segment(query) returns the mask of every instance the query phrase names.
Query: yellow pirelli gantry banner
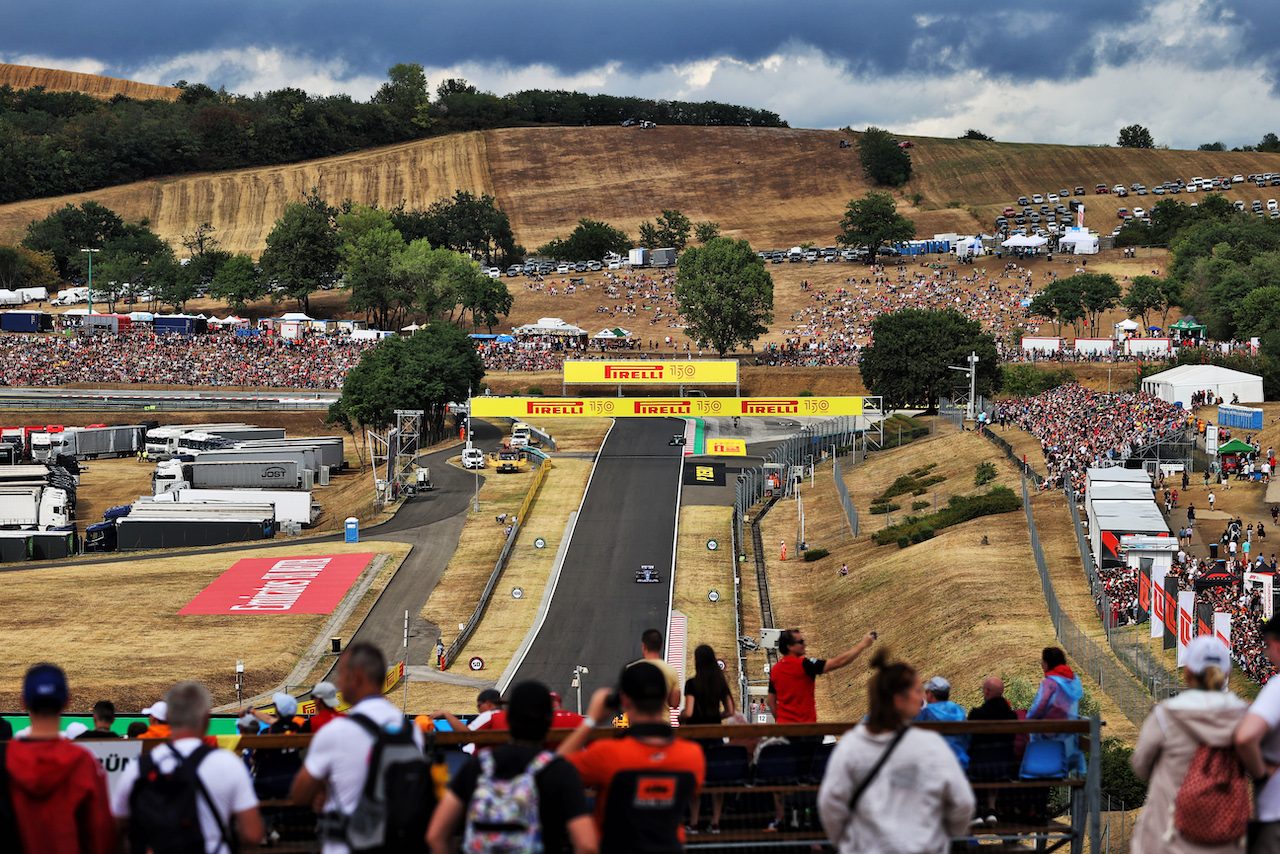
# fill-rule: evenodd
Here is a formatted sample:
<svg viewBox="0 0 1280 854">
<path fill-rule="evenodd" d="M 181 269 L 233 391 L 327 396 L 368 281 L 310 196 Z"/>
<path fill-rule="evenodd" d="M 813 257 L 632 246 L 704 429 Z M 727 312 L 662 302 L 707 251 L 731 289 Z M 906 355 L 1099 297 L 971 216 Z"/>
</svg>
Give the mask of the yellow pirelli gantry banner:
<svg viewBox="0 0 1280 854">
<path fill-rule="evenodd" d="M 528 419 L 558 417 L 731 417 L 799 416 L 806 417 L 857 416 L 863 413 L 863 397 L 677 398 L 567 398 L 479 396 L 471 399 L 471 416 L 479 418 L 501 418 Z"/>
<path fill-rule="evenodd" d="M 739 363 L 735 360 L 666 361 L 662 362 L 632 360 L 628 361 L 599 361 L 565 360 L 563 382 L 569 384 L 732 384 L 738 383 Z"/>
<path fill-rule="evenodd" d="M 705 454 L 715 456 L 746 456 L 746 441 L 741 439 L 723 439 L 718 438 L 705 440 Z"/>
</svg>

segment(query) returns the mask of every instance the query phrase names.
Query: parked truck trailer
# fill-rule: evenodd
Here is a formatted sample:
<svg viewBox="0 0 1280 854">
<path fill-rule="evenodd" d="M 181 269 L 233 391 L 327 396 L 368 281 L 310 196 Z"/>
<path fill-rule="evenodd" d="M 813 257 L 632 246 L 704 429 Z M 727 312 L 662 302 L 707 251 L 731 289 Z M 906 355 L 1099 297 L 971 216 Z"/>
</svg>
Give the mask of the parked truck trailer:
<svg viewBox="0 0 1280 854">
<path fill-rule="evenodd" d="M 269 504 L 272 508 L 278 525 L 290 522 L 295 522 L 305 527 L 312 526 L 321 514 L 321 505 L 312 501 L 312 491 L 297 491 L 266 489 L 198 489 L 189 487 L 176 489 L 152 498 L 153 503 L 163 506 L 212 504 L 225 506 L 230 505 L 240 505 L 248 502 Z"/>
<path fill-rule="evenodd" d="M 115 521 L 116 547 L 121 551 L 182 547 L 186 548 L 218 545 L 235 542 L 263 540 L 273 538 L 276 530 L 272 516 L 248 511 L 210 508 L 199 514 L 173 513 L 164 515 L 141 513 L 134 512 Z"/>
<path fill-rule="evenodd" d="M 103 457 L 119 457 L 136 455 L 143 445 L 145 428 L 141 425 L 116 425 L 118 426 L 69 427 L 57 432 L 36 433 L 32 437 L 32 459 L 43 462 L 51 462 L 64 455 L 79 460 L 93 459 Z"/>
</svg>

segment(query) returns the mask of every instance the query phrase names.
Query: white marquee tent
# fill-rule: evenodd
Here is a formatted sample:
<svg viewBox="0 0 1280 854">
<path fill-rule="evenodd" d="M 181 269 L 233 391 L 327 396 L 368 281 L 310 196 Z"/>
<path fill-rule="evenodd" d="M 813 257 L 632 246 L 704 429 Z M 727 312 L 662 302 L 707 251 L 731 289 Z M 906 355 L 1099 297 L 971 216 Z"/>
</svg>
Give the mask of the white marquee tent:
<svg viewBox="0 0 1280 854">
<path fill-rule="evenodd" d="M 1003 248 L 1024 249 L 1032 249 L 1044 247 L 1048 241 L 1044 238 L 1037 235 L 1015 235 L 1010 238 L 1001 244 Z"/>
<path fill-rule="evenodd" d="M 535 323 L 527 324 L 514 329 L 513 333 L 517 335 L 532 336 L 544 335 L 565 336 L 586 336 L 586 330 L 569 323 L 559 318 L 545 317 L 540 319 Z"/>
<path fill-rule="evenodd" d="M 1099 239 L 1097 235 L 1089 233 L 1087 229 L 1071 228 L 1059 239 L 1059 245 L 1060 251 L 1078 254 L 1097 254 L 1099 250 Z"/>
<path fill-rule="evenodd" d="M 1142 384 L 1142 389 L 1167 402 L 1181 402 L 1184 407 L 1189 407 L 1192 394 L 1197 391 L 1211 390 L 1219 397 L 1229 402 L 1237 395 L 1241 403 L 1256 403 L 1264 401 L 1262 377 L 1226 368 L 1209 365 L 1184 365 L 1147 377 Z"/>
</svg>

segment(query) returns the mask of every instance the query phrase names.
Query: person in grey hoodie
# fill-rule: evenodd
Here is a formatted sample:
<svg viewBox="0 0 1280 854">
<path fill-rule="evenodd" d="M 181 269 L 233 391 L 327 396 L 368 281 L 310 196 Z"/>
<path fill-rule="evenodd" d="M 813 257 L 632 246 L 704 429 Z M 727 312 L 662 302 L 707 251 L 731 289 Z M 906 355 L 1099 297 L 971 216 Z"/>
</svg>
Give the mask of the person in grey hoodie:
<svg viewBox="0 0 1280 854">
<path fill-rule="evenodd" d="M 876 854 L 898 852 L 917 854 L 946 854 L 950 848 L 950 837 L 966 835 L 976 805 L 973 793 L 949 746 L 937 733 L 906 725 L 919 711 L 924 694 L 916 669 L 903 662 L 890 663 L 888 653 L 881 649 L 872 661 L 873 672 L 868 685 L 869 711 L 865 721 L 842 736 L 829 761 L 818 794 L 819 818 L 828 837 L 841 854 Z M 863 783 L 868 783 L 852 810 L 849 801 Z M 871 770 L 886 756 L 883 767 L 870 779 Z"/>
<path fill-rule="evenodd" d="M 1158 704 L 1143 724 L 1131 761 L 1137 776 L 1150 781 L 1145 805 L 1137 824 L 1131 850 L 1134 854 L 1211 854 L 1243 851 L 1241 841 L 1219 846 L 1206 846 L 1193 843 L 1183 838 L 1174 826 L 1174 801 L 1194 754 L 1200 745 L 1207 744 L 1213 747 L 1233 747 L 1233 732 L 1248 710 L 1246 702 L 1227 690 L 1227 680 L 1231 667 L 1230 652 L 1216 636 L 1204 635 L 1193 639 L 1186 649 L 1184 679 L 1188 690 Z"/>
</svg>

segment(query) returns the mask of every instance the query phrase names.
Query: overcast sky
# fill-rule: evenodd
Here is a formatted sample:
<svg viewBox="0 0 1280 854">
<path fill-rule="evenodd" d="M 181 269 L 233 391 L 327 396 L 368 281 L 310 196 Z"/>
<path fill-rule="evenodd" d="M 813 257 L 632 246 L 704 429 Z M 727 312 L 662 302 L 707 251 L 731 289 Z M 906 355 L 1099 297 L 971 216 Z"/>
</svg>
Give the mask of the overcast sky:
<svg viewBox="0 0 1280 854">
<path fill-rule="evenodd" d="M 901 134 L 956 136 L 973 127 L 1004 141 L 1114 145 L 1119 127 L 1136 122 L 1149 128 L 1157 142 L 1184 149 L 1219 140 L 1230 146 L 1257 142 L 1268 131 L 1280 132 L 1280 3 L 1271 0 L 1078 0 L 1074 3 L 1000 0 L 878 0 L 650 0 L 646 4 L 582 0 L 468 0 L 368 0 L 358 3 L 323 0 L 190 0 L 184 3 L 130 0 L 96 3 L 45 0 L 11 7 L 0 33 L 0 62 L 60 68 L 168 85 L 182 78 L 244 94 L 288 87 L 367 100 L 396 62 L 417 62 L 425 68 L 432 88 L 445 77 L 463 77 L 495 95 L 530 88 L 559 88 L 656 98 L 724 101 L 773 110 L 795 127 L 825 128 L 881 126 Z"/>
</svg>

